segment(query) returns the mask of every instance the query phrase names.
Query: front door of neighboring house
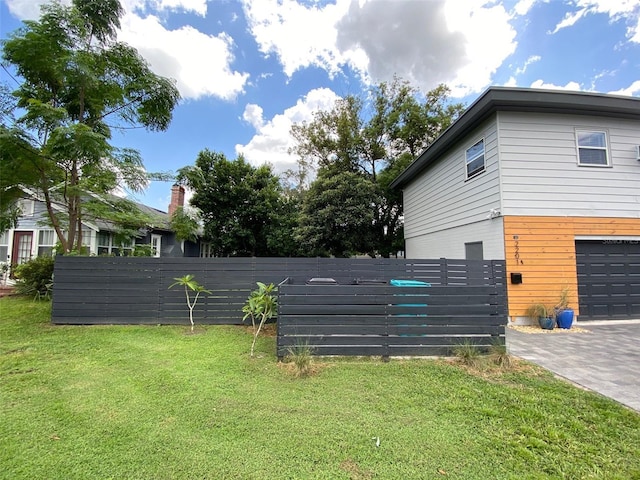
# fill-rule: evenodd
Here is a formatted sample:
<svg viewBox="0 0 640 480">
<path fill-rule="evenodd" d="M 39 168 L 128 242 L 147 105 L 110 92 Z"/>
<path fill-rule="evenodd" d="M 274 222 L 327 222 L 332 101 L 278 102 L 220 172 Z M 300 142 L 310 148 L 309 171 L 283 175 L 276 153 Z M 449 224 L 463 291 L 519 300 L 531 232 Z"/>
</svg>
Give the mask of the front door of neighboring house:
<svg viewBox="0 0 640 480">
<path fill-rule="evenodd" d="M 19 265 L 28 261 L 31 259 L 33 236 L 33 232 L 29 231 L 14 231 L 13 246 L 11 260 L 11 265 Z"/>
<path fill-rule="evenodd" d="M 158 234 L 152 234 L 151 237 L 151 244 L 153 252 L 153 256 L 156 257 L 160 257 L 161 253 L 161 246 L 162 236 Z"/>
</svg>

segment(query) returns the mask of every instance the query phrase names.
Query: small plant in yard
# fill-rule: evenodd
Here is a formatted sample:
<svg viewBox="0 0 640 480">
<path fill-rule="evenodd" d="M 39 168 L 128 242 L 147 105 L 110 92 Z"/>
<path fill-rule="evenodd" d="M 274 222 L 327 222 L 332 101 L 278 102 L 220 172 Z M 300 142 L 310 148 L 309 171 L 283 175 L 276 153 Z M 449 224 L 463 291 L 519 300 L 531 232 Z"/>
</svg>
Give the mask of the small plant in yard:
<svg viewBox="0 0 640 480">
<path fill-rule="evenodd" d="M 253 357 L 256 340 L 265 322 L 270 319 L 276 314 L 277 302 L 275 295 L 276 287 L 272 284 L 267 285 L 257 281 L 258 288 L 251 293 L 241 311 L 244 313 L 243 321 L 250 317 L 254 335 L 249 356 Z"/>
<path fill-rule="evenodd" d="M 292 362 L 295 368 L 295 372 L 296 376 L 301 377 L 307 376 L 311 371 L 313 361 L 312 358 L 314 348 L 307 343 L 296 343 L 295 345 L 291 346 L 287 349 L 288 354 L 286 359 Z"/>
<path fill-rule="evenodd" d="M 191 332 L 194 332 L 193 310 L 197 303 L 199 297 L 201 293 L 206 293 L 211 294 L 211 291 L 206 289 L 196 281 L 194 275 L 189 274 L 182 277 L 174 278 L 175 282 L 169 286 L 169 290 L 175 286 L 183 286 L 184 288 L 186 298 L 186 302 L 189 309 L 189 317 L 191 325 Z M 195 296 L 192 301 L 190 294 L 190 291 L 195 292 Z"/>
<path fill-rule="evenodd" d="M 476 345 L 474 345 L 471 341 L 467 339 L 462 343 L 453 348 L 453 352 L 460 362 L 465 365 L 471 367 L 477 367 L 481 360 L 482 354 Z"/>
</svg>

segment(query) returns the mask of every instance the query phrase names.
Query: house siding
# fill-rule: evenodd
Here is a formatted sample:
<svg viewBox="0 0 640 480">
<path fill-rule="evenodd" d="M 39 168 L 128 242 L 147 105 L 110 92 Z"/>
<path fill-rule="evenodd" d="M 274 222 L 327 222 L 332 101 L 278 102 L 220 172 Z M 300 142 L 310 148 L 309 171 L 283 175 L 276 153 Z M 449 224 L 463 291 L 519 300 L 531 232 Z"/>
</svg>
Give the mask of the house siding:
<svg viewBox="0 0 640 480">
<path fill-rule="evenodd" d="M 575 217 L 529 216 L 525 217 L 509 216 L 503 218 L 507 277 L 513 272 L 521 273 L 523 278 L 522 284 L 508 284 L 509 314 L 512 320 L 523 317 L 527 306 L 535 302 L 540 302 L 550 305 L 556 305 L 562 287 L 568 287 L 570 292 L 570 304 L 579 316 L 577 289 L 576 253 L 575 246 L 576 238 L 601 238 L 631 237 L 640 239 L 640 219 L 601 217 Z"/>
<path fill-rule="evenodd" d="M 471 224 L 442 230 L 428 235 L 423 235 L 407 239 L 405 244 L 407 258 L 465 258 L 465 243 L 476 242 L 482 242 L 484 259 L 500 260 L 504 259 L 505 254 L 502 219 L 497 218 L 490 220 L 485 220 Z"/>
<path fill-rule="evenodd" d="M 460 257 L 460 252 L 464 253 L 464 242 L 482 241 L 483 232 L 493 230 L 495 226 L 483 225 L 491 220 L 487 216 L 491 209 L 500 209 L 500 202 L 497 125 L 495 115 L 469 134 L 459 143 L 459 147 L 450 151 L 407 186 L 404 191 L 404 203 L 406 254 L 408 258 L 424 258 L 438 256 Z M 465 150 L 483 137 L 485 142 L 485 172 L 466 180 Z M 499 252 L 499 256 L 489 256 L 485 252 L 485 258 L 503 259 L 504 251 L 501 247 L 502 241 L 498 240 L 486 251 Z M 462 232 L 469 235 L 469 240 L 460 236 Z M 449 243 L 455 238 L 455 244 Z"/>
<path fill-rule="evenodd" d="M 470 224 L 486 218 L 490 209 L 500 207 L 500 192 L 498 178 L 498 143 L 495 116 L 469 134 L 459 143 L 459 147 L 449 152 L 407 187 L 404 192 L 405 238 L 409 239 L 443 230 L 457 226 Z M 485 172 L 466 180 L 465 150 L 483 137 L 485 142 Z"/>
<path fill-rule="evenodd" d="M 590 117 L 574 115 L 552 115 L 512 112 L 498 112 L 500 147 L 502 215 L 608 217 L 640 218 L 640 200 L 638 196 L 638 186 L 640 182 L 640 163 L 636 159 L 636 145 L 640 144 L 640 123 L 636 121 L 606 117 Z M 611 167 L 578 166 L 575 133 L 576 129 L 587 129 L 607 132 Z"/>
</svg>

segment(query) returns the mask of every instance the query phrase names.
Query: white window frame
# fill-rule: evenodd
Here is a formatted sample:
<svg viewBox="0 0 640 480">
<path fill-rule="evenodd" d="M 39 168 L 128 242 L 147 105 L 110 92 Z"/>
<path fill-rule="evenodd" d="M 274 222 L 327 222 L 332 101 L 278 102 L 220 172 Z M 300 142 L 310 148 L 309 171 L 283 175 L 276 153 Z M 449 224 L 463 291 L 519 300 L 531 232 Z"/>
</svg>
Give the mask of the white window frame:
<svg viewBox="0 0 640 480">
<path fill-rule="evenodd" d="M 10 240 L 9 230 L 4 232 L 0 233 L 0 264 L 7 262 L 10 262 L 10 254 L 9 243 L 10 245 L 9 238 Z"/>
<path fill-rule="evenodd" d="M 483 137 L 475 142 L 469 147 L 465 151 L 465 171 L 466 179 L 472 178 L 486 171 L 486 157 L 485 138 Z M 469 167 L 471 163 L 479 159 L 482 156 L 482 168 L 476 170 L 470 173 L 469 171 Z M 476 154 L 470 158 L 469 156 L 469 152 L 480 143 L 482 143 L 482 152 Z"/>
<path fill-rule="evenodd" d="M 44 256 L 44 252 L 41 252 L 41 248 L 45 248 L 49 249 L 47 255 L 52 256 L 54 252 L 57 239 L 54 229 L 43 229 L 38 231 L 37 242 L 36 248 L 37 256 Z M 50 240 L 50 242 L 43 242 L 43 237 L 45 233 L 51 238 L 46 240 Z"/>
<path fill-rule="evenodd" d="M 604 130 L 590 129 L 578 128 L 580 129 L 575 129 L 575 136 L 577 159 L 578 166 L 585 167 L 611 167 L 611 161 L 609 153 L 609 149 L 608 132 Z M 583 163 L 581 160 L 580 150 L 587 150 L 604 151 L 606 163 L 602 164 L 596 163 Z M 585 145 L 580 145 L 580 134 L 602 134 L 604 138 L 604 147 Z"/>
<path fill-rule="evenodd" d="M 113 233 L 109 232 L 104 232 L 104 234 L 108 236 L 108 244 L 100 244 L 100 237 L 102 232 L 98 232 L 96 241 L 97 253 L 99 255 L 115 255 L 116 250 L 118 252 L 118 256 L 132 256 L 135 246 L 135 241 L 132 239 L 130 239 L 128 244 L 123 243 L 121 244 L 115 244 L 114 237 Z M 127 254 L 123 255 L 124 251 Z M 106 249 L 106 252 L 103 250 Z"/>
<path fill-rule="evenodd" d="M 162 235 L 158 234 L 151 234 L 151 245 L 154 257 L 160 257 L 161 255 L 162 241 Z"/>
</svg>

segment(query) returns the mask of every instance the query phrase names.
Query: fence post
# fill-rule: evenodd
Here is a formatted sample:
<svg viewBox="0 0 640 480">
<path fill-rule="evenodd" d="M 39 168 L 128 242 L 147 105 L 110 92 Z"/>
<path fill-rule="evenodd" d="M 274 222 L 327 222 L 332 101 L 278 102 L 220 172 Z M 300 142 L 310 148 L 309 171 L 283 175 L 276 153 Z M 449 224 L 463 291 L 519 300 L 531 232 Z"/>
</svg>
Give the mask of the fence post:
<svg viewBox="0 0 640 480">
<path fill-rule="evenodd" d="M 448 270 L 447 259 L 445 258 L 440 258 L 440 269 L 441 283 L 444 287 L 448 285 Z"/>
</svg>

